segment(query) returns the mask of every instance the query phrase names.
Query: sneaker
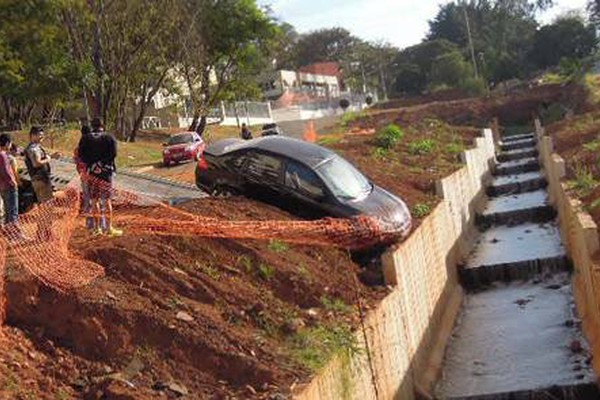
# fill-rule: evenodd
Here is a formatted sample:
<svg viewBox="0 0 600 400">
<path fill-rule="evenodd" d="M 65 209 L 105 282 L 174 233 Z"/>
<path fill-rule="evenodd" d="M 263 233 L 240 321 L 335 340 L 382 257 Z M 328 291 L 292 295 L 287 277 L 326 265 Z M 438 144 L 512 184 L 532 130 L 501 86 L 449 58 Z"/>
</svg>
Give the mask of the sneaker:
<svg viewBox="0 0 600 400">
<path fill-rule="evenodd" d="M 119 237 L 123 235 L 123 231 L 119 229 L 113 228 L 115 227 L 110 227 L 106 232 L 107 236 L 110 237 Z"/>
<path fill-rule="evenodd" d="M 103 235 L 103 231 L 99 228 L 95 228 L 97 229 L 92 229 L 91 232 L 92 237 L 97 237 Z"/>
</svg>

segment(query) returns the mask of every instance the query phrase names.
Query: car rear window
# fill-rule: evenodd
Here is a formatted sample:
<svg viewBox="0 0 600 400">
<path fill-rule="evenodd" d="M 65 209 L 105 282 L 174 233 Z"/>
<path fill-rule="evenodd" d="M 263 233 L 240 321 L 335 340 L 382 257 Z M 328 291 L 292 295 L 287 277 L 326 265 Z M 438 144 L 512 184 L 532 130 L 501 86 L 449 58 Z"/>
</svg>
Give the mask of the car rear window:
<svg viewBox="0 0 600 400">
<path fill-rule="evenodd" d="M 168 145 L 174 145 L 187 143 L 191 143 L 193 140 L 193 135 L 191 134 L 179 134 L 181 135 L 176 135 L 169 138 Z"/>
</svg>

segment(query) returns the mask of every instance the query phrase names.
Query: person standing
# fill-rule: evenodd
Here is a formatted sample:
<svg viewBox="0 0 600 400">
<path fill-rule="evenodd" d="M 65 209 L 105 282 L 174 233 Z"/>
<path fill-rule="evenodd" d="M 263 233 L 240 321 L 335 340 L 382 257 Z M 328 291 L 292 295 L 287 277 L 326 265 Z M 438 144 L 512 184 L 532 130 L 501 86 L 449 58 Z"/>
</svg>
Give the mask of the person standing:
<svg viewBox="0 0 600 400">
<path fill-rule="evenodd" d="M 81 126 L 81 137 L 77 147 L 74 150 L 74 161 L 76 165 L 76 169 L 80 177 L 82 193 L 82 213 L 86 218 L 86 227 L 89 231 L 94 229 L 94 219 L 92 215 L 92 204 L 90 196 L 88 178 L 86 180 L 87 168 L 80 155 L 81 151 L 82 143 L 87 136 L 91 133 L 91 129 L 89 125 L 85 124 Z"/>
<path fill-rule="evenodd" d="M 53 198 L 53 188 L 51 180 L 51 159 L 56 159 L 60 158 L 60 153 L 53 153 L 50 156 L 42 146 L 44 135 L 43 128 L 34 126 L 30 130 L 29 134 L 30 138 L 30 142 L 25 151 L 25 162 L 37 200 L 39 204 L 43 203 Z"/>
<path fill-rule="evenodd" d="M 9 134 L 4 133 L 0 135 L 0 193 L 4 206 L 4 218 L 5 232 L 9 235 L 9 239 L 16 239 L 21 235 L 17 225 L 18 221 L 18 182 L 9 158 L 9 154 L 12 142 Z"/>
<path fill-rule="evenodd" d="M 252 134 L 246 123 L 242 123 L 240 135 L 242 139 L 247 140 L 251 140 L 252 138 Z"/>
<path fill-rule="evenodd" d="M 92 132 L 81 139 L 79 150 L 79 155 L 86 168 L 87 179 L 89 187 L 89 194 L 91 199 L 94 217 L 94 235 L 106 234 L 112 237 L 121 236 L 123 232 L 113 226 L 113 212 L 112 203 L 113 181 L 116 170 L 115 160 L 117 155 L 117 144 L 115 138 L 111 135 L 104 131 L 102 124 L 99 118 L 94 118 L 91 123 Z"/>
</svg>

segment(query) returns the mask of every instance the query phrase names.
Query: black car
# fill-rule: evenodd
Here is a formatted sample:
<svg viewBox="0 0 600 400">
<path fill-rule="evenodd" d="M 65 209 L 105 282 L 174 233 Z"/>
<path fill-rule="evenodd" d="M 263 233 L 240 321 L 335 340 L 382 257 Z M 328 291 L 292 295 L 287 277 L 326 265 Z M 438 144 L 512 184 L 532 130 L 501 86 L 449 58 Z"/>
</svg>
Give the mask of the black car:
<svg viewBox="0 0 600 400">
<path fill-rule="evenodd" d="M 236 139 L 227 139 L 219 141 L 208 147 L 200 158 L 196 170 L 196 183 L 198 187 L 214 195 L 241 194 L 267 202 L 305 218 L 319 218 L 328 216 L 341 217 L 350 217 L 360 215 L 375 216 L 382 225 L 382 229 L 404 235 L 411 229 L 411 217 L 407 207 L 402 200 L 372 183 L 350 163 L 330 150 L 314 144 L 291 138 L 278 136 L 269 136 L 248 141 Z"/>
<path fill-rule="evenodd" d="M 263 125 L 261 131 L 261 136 L 267 136 L 280 135 L 283 133 L 282 132 L 279 126 L 275 123 L 269 123 Z"/>
</svg>

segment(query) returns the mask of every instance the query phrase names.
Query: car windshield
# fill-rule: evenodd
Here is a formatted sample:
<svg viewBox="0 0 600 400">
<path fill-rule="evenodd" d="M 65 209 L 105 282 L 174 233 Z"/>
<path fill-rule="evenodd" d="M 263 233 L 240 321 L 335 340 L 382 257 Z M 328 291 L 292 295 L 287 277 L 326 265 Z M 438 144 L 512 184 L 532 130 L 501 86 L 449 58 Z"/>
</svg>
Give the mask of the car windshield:
<svg viewBox="0 0 600 400">
<path fill-rule="evenodd" d="M 362 198 L 371 192 L 372 188 L 371 184 L 361 172 L 357 170 L 354 166 L 339 156 L 335 157 L 321 165 L 316 170 L 325 183 L 335 196 L 344 199 L 349 199 L 354 200 Z"/>
<path fill-rule="evenodd" d="M 183 134 L 179 135 L 171 136 L 168 142 L 168 145 L 175 145 L 187 143 L 191 143 L 193 141 L 193 137 L 192 134 Z"/>
</svg>

